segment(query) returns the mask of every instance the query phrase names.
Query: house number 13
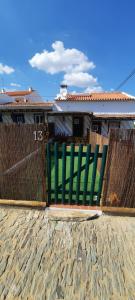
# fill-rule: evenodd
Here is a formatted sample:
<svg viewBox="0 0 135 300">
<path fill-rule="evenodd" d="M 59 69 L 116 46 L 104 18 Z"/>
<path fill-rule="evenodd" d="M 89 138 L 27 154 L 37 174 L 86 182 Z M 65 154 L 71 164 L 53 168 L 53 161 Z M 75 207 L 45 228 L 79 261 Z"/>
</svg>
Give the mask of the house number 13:
<svg viewBox="0 0 135 300">
<path fill-rule="evenodd" d="M 34 136 L 34 140 L 37 141 L 42 141 L 43 139 L 43 132 L 41 131 L 35 131 L 33 132 Z"/>
</svg>

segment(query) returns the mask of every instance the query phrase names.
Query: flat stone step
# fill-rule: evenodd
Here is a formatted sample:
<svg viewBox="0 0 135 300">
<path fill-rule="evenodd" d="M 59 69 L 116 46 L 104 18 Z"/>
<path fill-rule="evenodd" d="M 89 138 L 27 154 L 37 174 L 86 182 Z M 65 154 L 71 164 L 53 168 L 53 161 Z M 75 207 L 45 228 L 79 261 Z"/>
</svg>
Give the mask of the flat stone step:
<svg viewBox="0 0 135 300">
<path fill-rule="evenodd" d="M 98 218 L 99 217 L 102 215 L 102 212 L 97 210 L 87 210 L 73 209 L 55 208 L 46 208 L 45 213 L 46 211 L 46 214 L 49 219 L 49 220 L 56 221 L 70 221 L 75 222 L 80 221 L 78 222 L 86 221 Z"/>
</svg>

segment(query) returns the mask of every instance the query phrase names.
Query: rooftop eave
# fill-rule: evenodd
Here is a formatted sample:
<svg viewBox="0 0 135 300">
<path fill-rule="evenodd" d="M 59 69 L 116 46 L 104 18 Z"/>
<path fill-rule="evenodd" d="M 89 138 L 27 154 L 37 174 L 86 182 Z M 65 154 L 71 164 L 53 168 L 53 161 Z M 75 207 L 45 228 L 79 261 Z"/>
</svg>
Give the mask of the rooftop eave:
<svg viewBox="0 0 135 300">
<path fill-rule="evenodd" d="M 63 102 L 61 101 L 68 102 L 84 102 L 82 103 L 89 102 L 135 102 L 135 98 L 115 99 L 65 99 L 60 98 L 55 100 L 57 102 Z"/>
<path fill-rule="evenodd" d="M 9 107 L 2 105 L 4 106 L 0 106 L 0 111 L 9 111 L 13 110 L 11 111 L 18 110 L 40 110 L 49 111 L 47 110 L 51 111 L 52 109 L 52 107 L 50 106 L 45 106 L 47 107 L 43 106 L 16 106 L 18 105 L 14 106 L 7 106 Z"/>
<path fill-rule="evenodd" d="M 81 111 L 83 112 L 77 111 L 51 111 L 47 113 L 49 114 L 47 115 L 54 116 L 58 116 L 62 115 L 60 116 L 67 115 L 78 115 L 76 116 L 81 115 L 79 116 L 86 115 L 93 116 L 93 112 L 89 112 L 83 111 L 85 112 Z"/>
<path fill-rule="evenodd" d="M 131 113 L 133 114 L 95 114 L 92 116 L 96 119 L 101 120 L 135 120 L 135 113 Z"/>
</svg>

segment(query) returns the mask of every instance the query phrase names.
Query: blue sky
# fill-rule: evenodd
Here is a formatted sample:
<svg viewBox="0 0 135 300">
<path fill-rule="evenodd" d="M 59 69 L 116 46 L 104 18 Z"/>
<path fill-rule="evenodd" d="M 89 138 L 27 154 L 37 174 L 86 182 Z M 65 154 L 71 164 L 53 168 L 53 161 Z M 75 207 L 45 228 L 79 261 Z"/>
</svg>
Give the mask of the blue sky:
<svg viewBox="0 0 135 300">
<path fill-rule="evenodd" d="M 59 91 L 59 86 L 61 82 L 68 83 L 70 91 L 75 91 L 108 90 L 115 89 L 120 82 L 135 68 L 135 4 L 134 0 L 125 1 L 119 0 L 67 0 L 40 0 L 36 1 L 32 0 L 0 0 L 0 35 L 1 39 L 0 48 L 0 85 L 8 89 L 25 89 L 31 86 L 39 91 L 44 99 L 53 99 Z M 135 96 L 135 76 L 121 89 Z"/>
</svg>

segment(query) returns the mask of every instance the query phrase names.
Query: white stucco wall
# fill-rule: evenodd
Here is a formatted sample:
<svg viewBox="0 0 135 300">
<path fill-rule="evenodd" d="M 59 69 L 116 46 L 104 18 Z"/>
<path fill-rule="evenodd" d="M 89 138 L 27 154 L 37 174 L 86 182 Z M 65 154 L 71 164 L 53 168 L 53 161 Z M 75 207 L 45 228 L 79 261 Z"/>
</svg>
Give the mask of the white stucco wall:
<svg viewBox="0 0 135 300">
<path fill-rule="evenodd" d="M 25 119 L 25 123 L 28 124 L 33 124 L 34 122 L 34 113 L 29 112 L 25 112 L 24 115 Z"/>
<path fill-rule="evenodd" d="M 5 94 L 1 93 L 0 94 L 0 104 L 3 104 L 14 101 L 14 96 L 13 99 L 9 96 Z"/>
<path fill-rule="evenodd" d="M 103 121 L 102 120 L 101 134 L 106 137 L 108 136 L 108 123 L 106 123 Z"/>
<path fill-rule="evenodd" d="M 121 125 L 120 128 L 123 129 L 133 129 L 134 127 L 134 121 L 130 120 L 132 121 L 125 120 L 127 121 L 121 121 Z"/>
<path fill-rule="evenodd" d="M 101 101 L 103 102 L 95 101 L 71 101 L 73 102 L 68 101 L 64 100 L 66 101 L 59 101 L 55 102 L 55 108 L 53 109 L 60 111 L 70 111 L 91 112 L 99 114 L 102 113 L 123 113 L 127 114 L 128 113 L 135 113 L 135 100 L 129 102 L 121 101 Z"/>
<path fill-rule="evenodd" d="M 61 116 L 59 117 L 55 117 L 55 132 L 56 136 L 58 134 L 63 134 L 67 136 L 71 136 L 72 134 L 72 118 L 71 116 L 67 116 L 63 117 Z"/>
<path fill-rule="evenodd" d="M 9 112 L 5 113 L 2 113 L 2 115 L 3 123 L 10 124 L 14 123 L 13 122 L 12 118 L 11 117 L 11 113 L 7 113 Z"/>
<path fill-rule="evenodd" d="M 119 126 L 119 122 L 113 121 L 109 120 L 111 121 L 107 121 L 106 124 L 103 120 L 102 122 L 101 133 L 103 136 L 108 136 L 108 122 L 109 124 L 109 129 L 114 128 L 129 129 L 133 129 L 134 127 L 134 121 L 130 120 L 132 121 L 126 120 L 121 120 L 120 123 L 120 128 Z"/>
</svg>

